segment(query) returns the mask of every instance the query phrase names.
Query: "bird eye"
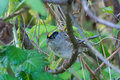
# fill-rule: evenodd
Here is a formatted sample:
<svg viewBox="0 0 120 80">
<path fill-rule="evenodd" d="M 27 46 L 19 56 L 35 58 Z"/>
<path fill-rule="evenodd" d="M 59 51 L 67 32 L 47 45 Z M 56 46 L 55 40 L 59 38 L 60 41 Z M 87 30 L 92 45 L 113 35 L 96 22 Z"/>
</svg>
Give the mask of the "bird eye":
<svg viewBox="0 0 120 80">
<path fill-rule="evenodd" d="M 51 39 L 55 39 L 55 38 L 54 34 L 52 37 L 51 35 Z"/>
</svg>

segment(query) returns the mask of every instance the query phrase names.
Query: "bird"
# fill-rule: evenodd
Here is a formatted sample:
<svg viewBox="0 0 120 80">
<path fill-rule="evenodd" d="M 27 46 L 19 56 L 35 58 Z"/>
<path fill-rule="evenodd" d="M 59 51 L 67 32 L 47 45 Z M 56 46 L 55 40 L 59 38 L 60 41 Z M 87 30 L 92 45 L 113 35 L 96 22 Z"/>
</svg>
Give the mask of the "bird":
<svg viewBox="0 0 120 80">
<path fill-rule="evenodd" d="M 51 52 L 52 50 L 53 54 L 59 57 L 66 59 L 70 59 L 72 56 L 72 54 L 74 50 L 73 45 L 67 33 L 68 32 L 62 32 L 64 31 L 58 32 L 59 31 L 54 31 L 47 34 L 47 40 L 48 46 Z M 78 52 L 79 53 L 81 53 L 86 51 L 87 50 L 87 46 L 86 45 L 83 41 L 84 40 L 81 40 L 77 37 L 75 35 L 76 40 L 77 38 L 78 47 L 79 45 Z"/>
</svg>

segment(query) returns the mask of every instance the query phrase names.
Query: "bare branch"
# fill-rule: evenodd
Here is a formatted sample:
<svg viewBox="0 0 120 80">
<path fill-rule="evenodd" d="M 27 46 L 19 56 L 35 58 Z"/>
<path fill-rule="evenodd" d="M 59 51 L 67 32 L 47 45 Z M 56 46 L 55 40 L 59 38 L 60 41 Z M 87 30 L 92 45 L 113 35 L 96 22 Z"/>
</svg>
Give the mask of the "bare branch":
<svg viewBox="0 0 120 80">
<path fill-rule="evenodd" d="M 114 67 L 111 63 L 108 62 L 110 61 L 105 60 L 103 56 L 95 49 L 93 47 L 89 42 L 86 37 L 85 37 L 81 28 L 80 26 L 79 28 L 79 26 L 75 20 L 71 12 L 70 14 L 69 14 L 74 24 L 77 28 L 79 32 L 85 41 L 86 44 L 91 50 L 94 54 L 95 55 L 102 61 L 109 67 L 110 67 L 114 70 L 120 74 L 120 70 L 119 69 Z M 84 0 L 83 1 L 84 3 Z"/>
<path fill-rule="evenodd" d="M 44 3 L 48 3 L 59 4 L 67 4 L 68 0 L 43 0 Z"/>
<path fill-rule="evenodd" d="M 120 12 L 120 5 L 118 0 L 113 0 L 113 7 L 114 13 L 113 11 L 114 15 L 116 15 L 117 16 Z"/>
<path fill-rule="evenodd" d="M 68 34 L 72 43 L 73 43 L 73 46 L 75 51 L 73 55 L 72 56 L 72 57 L 68 63 L 69 64 L 64 65 L 64 69 L 63 67 L 59 67 L 58 69 L 54 70 L 49 70 L 48 72 L 52 73 L 53 74 L 57 74 L 65 72 L 66 70 L 67 69 L 74 63 L 78 55 L 78 48 L 76 40 L 73 34 L 72 24 L 71 23 L 71 18 L 73 22 L 77 28 L 79 32 L 82 36 L 87 45 L 95 55 L 99 58 L 101 59 L 99 60 L 102 60 L 106 65 L 110 67 L 117 72 L 120 73 L 120 70 L 116 68 L 111 64 L 110 65 L 109 61 L 105 60 L 101 54 L 95 49 L 94 49 L 87 39 L 86 38 L 83 33 L 83 32 L 79 26 L 76 22 L 73 16 L 72 17 L 72 13 L 70 13 L 69 12 L 71 6 L 68 4 L 67 9 L 68 10 L 67 13 L 66 18 L 67 22 L 66 20 L 67 25 L 65 26 L 67 26 Z M 97 19 L 97 21 L 102 22 L 102 25 L 104 23 L 106 26 L 106 22 L 107 22 L 107 26 L 111 25 L 110 26 L 110 27 L 114 27 L 114 26 L 115 25 L 115 28 L 116 28 L 120 29 L 120 26 L 116 25 L 107 21 L 100 19 L 95 16 L 95 18 L 92 13 L 91 13 L 94 18 L 92 18 L 96 20 L 96 17 Z M 83 1 L 84 3 L 84 0 Z M 69 13 L 69 16 L 68 14 Z M 105 24 L 104 22 L 105 21 Z"/>
<path fill-rule="evenodd" d="M 21 34 L 20 32 L 21 37 L 21 41 L 23 41 L 23 46 L 24 44 L 25 49 L 30 49 L 28 50 L 33 49 L 34 49 L 34 44 L 33 46 L 32 42 L 27 34 L 23 28 L 21 26 L 20 30 L 21 28 Z"/>
<path fill-rule="evenodd" d="M 95 35 L 95 36 L 88 37 L 87 39 L 89 40 L 99 37 L 99 35 Z M 80 41 L 81 43 L 85 41 L 83 40 Z"/>
<path fill-rule="evenodd" d="M 116 51 L 111 54 L 113 55 L 111 55 L 107 58 L 105 59 L 108 60 L 114 56 L 114 55 L 118 53 L 119 50 L 120 52 L 120 46 Z M 95 73 L 100 70 L 100 69 L 105 63 L 104 62 L 94 71 Z"/>
<path fill-rule="evenodd" d="M 57 18 L 55 13 L 54 12 L 46 2 L 45 4 L 46 8 L 47 8 L 53 17 L 60 26 L 62 26 L 58 18 Z"/>
<path fill-rule="evenodd" d="M 57 74 L 65 72 L 69 67 L 71 67 L 72 64 L 76 61 L 78 54 L 78 44 L 76 38 L 74 36 L 73 32 L 72 23 L 71 19 L 69 15 L 69 12 L 72 12 L 70 11 L 71 9 L 71 4 L 70 3 L 73 1 L 71 0 L 70 1 L 68 5 L 67 6 L 66 20 L 66 25 L 68 33 L 69 36 L 71 41 L 73 44 L 74 51 L 72 55 L 72 57 L 68 63 L 64 65 L 64 69 L 63 67 L 58 68 L 56 71 L 49 70 L 49 72 L 53 74 Z"/>
<path fill-rule="evenodd" d="M 5 21 L 18 15 L 27 11 L 28 11 L 29 8 L 25 8 L 20 10 L 16 12 L 15 12 L 12 14 L 8 16 L 3 19 Z"/>
<path fill-rule="evenodd" d="M 113 0 L 113 13 L 114 13 L 112 21 L 115 23 L 118 23 L 120 20 L 120 5 L 118 0 Z M 120 30 L 119 30 L 116 37 L 117 39 L 115 42 L 115 47 L 118 48 L 120 47 L 120 40 L 119 42 L 120 38 Z M 118 64 L 118 65 L 120 69 L 120 51 L 119 51 L 116 58 L 115 59 Z M 114 37 L 115 37 L 115 36 L 114 35 Z"/>
<path fill-rule="evenodd" d="M 86 64 L 86 63 L 82 57 L 80 57 L 82 62 L 85 66 L 87 69 L 91 74 L 95 80 L 98 80 L 97 76 L 96 76 L 94 71 L 90 69 L 91 68 L 87 65 L 89 64 Z"/>
<path fill-rule="evenodd" d="M 89 9 L 87 4 L 86 0 L 82 0 L 82 4 L 84 9 L 89 16 L 96 21 L 109 27 L 114 28 L 120 29 L 120 26 L 108 21 L 101 19 L 97 17 L 93 14 L 92 13 Z"/>
</svg>

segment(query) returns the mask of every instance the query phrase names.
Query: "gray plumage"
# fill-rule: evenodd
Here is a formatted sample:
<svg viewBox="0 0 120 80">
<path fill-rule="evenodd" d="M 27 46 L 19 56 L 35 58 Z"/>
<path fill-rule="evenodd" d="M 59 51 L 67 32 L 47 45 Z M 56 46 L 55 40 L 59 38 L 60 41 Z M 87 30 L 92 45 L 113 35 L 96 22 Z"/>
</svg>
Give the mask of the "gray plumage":
<svg viewBox="0 0 120 80">
<path fill-rule="evenodd" d="M 58 32 L 58 34 L 52 39 L 47 38 L 47 41 L 49 49 L 54 53 L 52 54 L 54 54 L 59 57 L 65 58 L 69 58 L 70 59 L 74 50 L 73 49 L 73 44 L 71 42 L 69 37 L 66 32 Z M 79 51 L 77 52 L 81 53 L 87 49 L 87 46 L 83 43 L 84 42 L 80 43 L 80 39 L 77 39 L 79 46 Z"/>
</svg>

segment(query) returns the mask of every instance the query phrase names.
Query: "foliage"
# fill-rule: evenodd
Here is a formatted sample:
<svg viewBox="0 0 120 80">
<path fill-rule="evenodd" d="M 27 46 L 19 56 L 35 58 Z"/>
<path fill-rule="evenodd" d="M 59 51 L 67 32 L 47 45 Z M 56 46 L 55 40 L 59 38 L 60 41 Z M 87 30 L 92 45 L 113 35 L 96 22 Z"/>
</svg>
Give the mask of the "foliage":
<svg viewBox="0 0 120 80">
<path fill-rule="evenodd" d="M 113 70 L 109 68 L 107 68 L 102 71 L 102 72 L 104 76 L 108 79 L 109 79 L 111 78 L 109 77 L 110 75 L 112 80 L 115 79 L 119 78 L 119 74 L 117 73 Z"/>
<path fill-rule="evenodd" d="M 113 7 L 111 6 L 107 7 L 102 8 L 102 10 L 103 12 L 113 14 Z"/>
<path fill-rule="evenodd" d="M 0 44 L 0 80 L 74 80 L 80 79 L 85 80 L 93 80 L 93 78 L 90 72 L 84 65 L 81 61 L 79 62 L 75 62 L 66 72 L 56 75 L 46 72 L 45 71 L 46 66 L 49 68 L 47 69 L 56 70 L 62 63 L 59 64 L 62 58 L 59 58 L 55 56 L 52 52 L 48 50 L 47 42 L 46 37 L 47 39 L 47 33 L 54 31 L 60 31 L 57 24 L 58 24 L 61 19 L 61 17 L 57 22 L 57 19 L 51 19 L 52 18 L 54 18 L 54 16 L 47 12 L 46 5 L 44 5 L 43 0 L 0 0 L 0 17 L 4 19 L 4 17 L 6 17 L 11 14 L 23 8 L 28 7 L 30 7 L 28 11 L 24 13 L 22 13 L 18 16 L 16 16 L 10 20 L 9 21 L 13 23 L 13 25 L 16 23 L 18 18 L 19 30 L 21 26 L 21 25 L 25 27 L 24 29 L 29 37 L 34 46 L 34 50 L 26 50 L 24 46 L 15 47 L 16 44 L 12 44 L 4 46 Z M 112 29 L 113 32 L 111 33 L 110 29 L 106 28 L 106 26 L 101 24 L 96 23 L 95 28 L 96 26 L 96 29 L 92 29 L 91 25 L 94 24 L 89 20 L 86 19 L 90 19 L 89 18 L 85 19 L 87 20 L 79 23 L 83 25 L 81 26 L 84 26 L 84 22 L 86 22 L 85 25 L 87 25 L 87 27 L 83 28 L 84 34 L 87 38 L 95 35 L 100 34 L 100 37 L 92 40 L 89 40 L 92 45 L 102 54 L 105 58 L 110 56 L 116 48 L 116 47 L 113 42 L 115 40 L 112 40 L 114 35 L 116 37 L 118 34 L 119 29 Z M 97 73 L 97 75 L 98 79 L 105 80 L 105 79 L 112 80 L 116 79 L 120 77 L 120 75 L 108 67 L 105 66 L 100 69 L 100 73 Z M 84 59 L 86 63 L 90 68 L 91 70 L 95 70 L 101 63 L 95 59 L 97 57 L 94 57 L 88 56 L 92 53 L 85 53 L 85 55 L 80 54 Z M 104 15 L 105 20 L 107 18 L 105 14 L 102 13 L 106 13 L 112 15 L 113 15 L 114 9 L 113 11 L 113 6 L 110 6 L 101 8 L 98 9 L 103 12 L 98 16 Z M 54 11 L 57 10 L 56 9 L 55 5 L 50 4 L 50 7 L 53 11 L 55 15 L 55 18 L 59 18 L 58 14 L 60 12 L 56 13 Z M 73 26 L 74 32 L 75 35 L 81 39 L 82 39 L 81 35 L 80 35 L 75 26 Z M 90 8 L 94 5 L 93 1 L 89 0 L 88 5 L 89 3 Z M 53 21 L 56 20 L 55 24 L 51 24 L 51 22 L 55 22 Z M 118 59 L 117 61 L 113 62 L 113 64 L 117 63 Z M 19 35 L 19 40 L 21 39 L 20 34 Z M 120 22 L 117 23 L 119 26 Z M 31 23 L 33 25 L 30 25 L 30 21 Z M 23 45 L 21 40 L 21 45 Z M 62 21 L 59 23 L 62 24 Z M 21 33 L 20 29 L 19 33 Z M 66 27 L 66 25 L 63 26 Z M 84 18 L 86 17 L 85 15 Z M 1 25 L 0 28 L 1 30 Z"/>
<path fill-rule="evenodd" d="M 1 80 L 18 80 L 18 79 L 11 76 L 7 74 L 1 74 L 0 77 Z"/>
<path fill-rule="evenodd" d="M 10 0 L 0 0 L 0 16 L 4 14 L 5 12 L 6 10 L 7 12 L 8 2 Z"/>
<path fill-rule="evenodd" d="M 39 12 L 37 13 L 40 13 L 43 17 L 44 18 L 47 16 L 46 9 L 42 1 L 43 0 L 25 0 L 26 3 L 33 9 L 37 11 Z"/>
<path fill-rule="evenodd" d="M 43 51 L 47 51 L 47 48 L 46 50 L 47 46 L 47 45 L 46 41 L 47 43 L 46 38 L 47 36 L 45 35 L 49 32 L 51 32 L 57 30 L 57 27 L 56 26 L 52 26 L 48 24 L 44 25 L 45 24 L 40 24 L 40 26 L 33 26 L 31 29 L 27 28 L 26 27 L 26 31 L 27 31 L 29 36 L 31 39 L 32 40 L 36 42 L 34 43 L 38 43 L 40 46 L 40 47 Z M 34 38 L 33 39 L 33 37 L 34 37 Z"/>
<path fill-rule="evenodd" d="M 8 65 L 11 65 L 11 69 L 18 75 L 15 77 L 13 77 L 7 74 L 7 73 L 0 76 L 0 79 L 3 80 L 16 80 L 20 79 L 25 80 L 46 80 L 50 78 L 50 79 L 54 79 L 57 77 L 55 77 L 49 73 L 45 72 L 44 71 L 44 66 L 49 64 L 48 63 L 48 62 L 46 58 L 45 59 L 45 55 L 39 53 L 38 51 L 34 50 L 23 50 L 19 48 L 17 48 L 14 46 L 5 46 L 1 51 L 0 49 L 1 55 L 0 57 L 1 61 L 0 59 L 3 68 L 6 68 L 6 70 L 8 69 Z"/>
</svg>

